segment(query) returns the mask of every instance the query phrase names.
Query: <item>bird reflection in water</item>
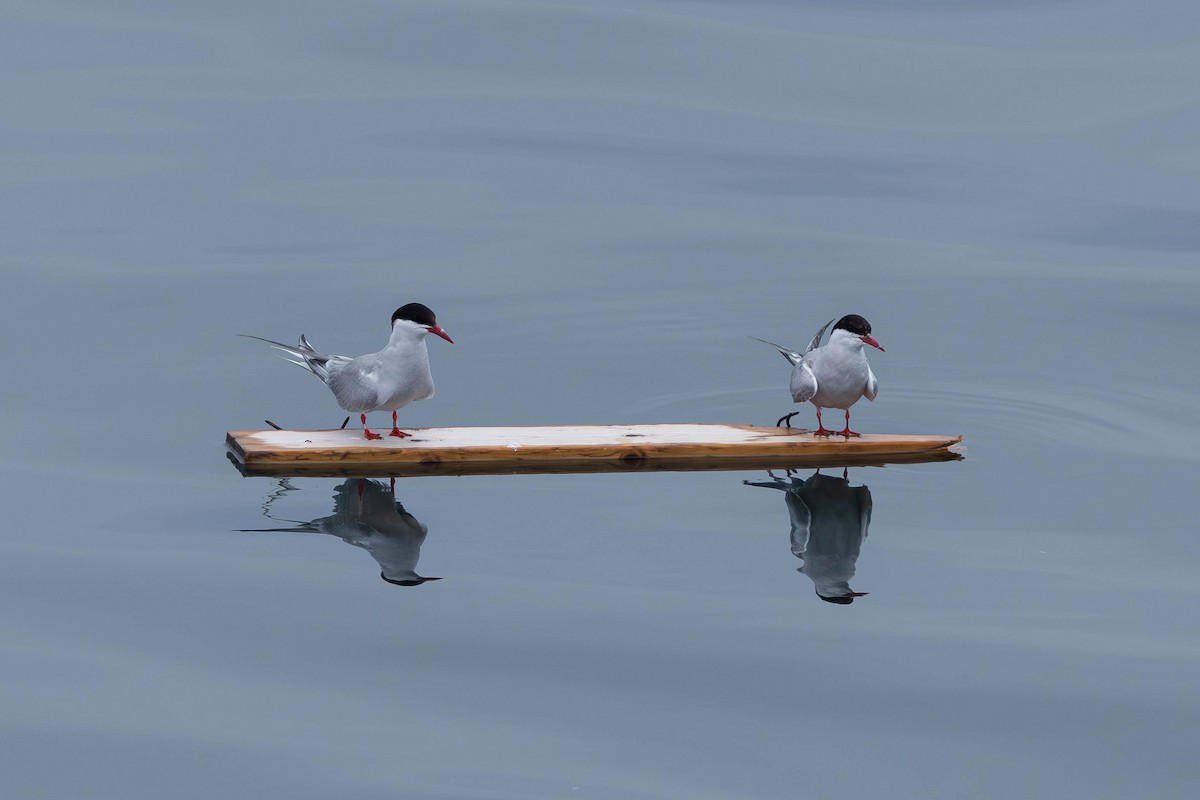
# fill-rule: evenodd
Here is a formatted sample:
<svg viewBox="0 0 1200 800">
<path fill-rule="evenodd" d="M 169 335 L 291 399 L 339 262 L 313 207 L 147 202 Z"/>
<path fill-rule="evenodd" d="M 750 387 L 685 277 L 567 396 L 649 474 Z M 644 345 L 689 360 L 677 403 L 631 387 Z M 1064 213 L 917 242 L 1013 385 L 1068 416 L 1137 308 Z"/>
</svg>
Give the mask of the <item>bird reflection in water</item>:
<svg viewBox="0 0 1200 800">
<path fill-rule="evenodd" d="M 286 532 L 331 534 L 350 544 L 367 550 L 381 567 L 381 578 L 389 583 L 401 586 L 418 586 L 441 578 L 419 576 L 415 570 L 427 532 L 427 527 L 406 511 L 394 496 L 394 478 L 387 485 L 374 479 L 349 478 L 335 488 L 334 514 L 307 522 L 280 520 L 294 523 L 293 527 L 258 529 L 243 529 L 244 532 Z M 280 482 L 280 488 L 269 497 L 264 507 L 264 515 L 270 517 L 270 505 L 281 495 L 297 489 L 285 480 Z"/>
<path fill-rule="evenodd" d="M 862 543 L 867 535 L 872 511 L 871 493 L 866 486 L 851 487 L 848 478 L 848 470 L 844 470 L 841 478 L 822 475 L 819 470 L 804 481 L 794 477 L 790 469 L 785 480 L 768 471 L 771 481 L 742 481 L 746 485 L 778 489 L 784 491 L 791 524 L 791 546 L 793 554 L 805 562 L 799 570 L 813 581 L 817 595 L 824 601 L 837 604 L 849 604 L 868 593 L 851 591 L 849 581 L 854 575 Z"/>
</svg>

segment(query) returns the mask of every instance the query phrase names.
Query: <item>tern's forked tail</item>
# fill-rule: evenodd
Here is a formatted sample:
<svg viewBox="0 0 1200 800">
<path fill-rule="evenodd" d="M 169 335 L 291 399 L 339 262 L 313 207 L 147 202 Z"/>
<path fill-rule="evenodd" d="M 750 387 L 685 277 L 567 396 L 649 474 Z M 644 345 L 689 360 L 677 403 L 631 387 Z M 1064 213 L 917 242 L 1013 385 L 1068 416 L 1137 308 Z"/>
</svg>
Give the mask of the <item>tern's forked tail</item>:
<svg viewBox="0 0 1200 800">
<path fill-rule="evenodd" d="M 797 364 L 803 359 L 803 355 L 789 348 L 755 337 L 748 337 L 767 344 L 777 349 L 783 357 L 793 365 Z"/>
<path fill-rule="evenodd" d="M 830 320 L 818 330 L 816 334 L 808 344 L 805 350 L 801 353 L 774 343 L 755 337 L 748 337 L 750 338 L 770 345 L 778 350 L 784 358 L 794 365 L 798 364 L 806 356 L 814 350 L 818 348 L 822 337 L 827 328 L 834 322 Z"/>
<path fill-rule="evenodd" d="M 300 360 L 283 357 L 285 361 L 307 369 L 323 381 L 327 383 L 328 373 L 327 365 L 332 356 L 321 353 L 313 348 L 304 335 L 300 335 L 298 345 L 294 346 L 284 344 L 261 337 L 244 334 L 237 335 L 254 339 L 268 343 L 272 348 L 280 350 Z"/>
</svg>

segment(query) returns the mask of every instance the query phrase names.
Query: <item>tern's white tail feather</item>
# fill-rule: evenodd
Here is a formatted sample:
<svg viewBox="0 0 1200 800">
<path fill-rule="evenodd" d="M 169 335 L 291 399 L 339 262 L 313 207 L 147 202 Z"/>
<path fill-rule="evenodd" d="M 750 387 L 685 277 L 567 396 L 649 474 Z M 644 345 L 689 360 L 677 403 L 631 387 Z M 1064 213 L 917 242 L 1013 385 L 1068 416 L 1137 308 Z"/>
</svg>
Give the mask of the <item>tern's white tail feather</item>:
<svg viewBox="0 0 1200 800">
<path fill-rule="evenodd" d="M 816 334 L 809 343 L 803 353 L 798 352 L 789 348 L 755 337 L 748 337 L 753 339 L 770 345 L 778 350 L 789 363 L 796 365 L 806 356 L 818 347 L 821 339 L 826 330 L 834 320 L 830 320 L 818 330 Z"/>
<path fill-rule="evenodd" d="M 247 338 L 251 338 L 266 342 L 274 348 L 293 356 L 299 360 L 284 357 L 285 361 L 307 369 L 323 381 L 328 383 L 328 364 L 331 359 L 340 357 L 327 355 L 315 350 L 302 333 L 299 338 L 299 345 L 293 346 L 284 344 L 260 337 L 246 334 L 238 334 Z"/>
<path fill-rule="evenodd" d="M 789 348 L 755 337 L 748 337 L 767 344 L 777 349 L 785 359 L 795 366 L 803 359 L 803 355 Z"/>
</svg>

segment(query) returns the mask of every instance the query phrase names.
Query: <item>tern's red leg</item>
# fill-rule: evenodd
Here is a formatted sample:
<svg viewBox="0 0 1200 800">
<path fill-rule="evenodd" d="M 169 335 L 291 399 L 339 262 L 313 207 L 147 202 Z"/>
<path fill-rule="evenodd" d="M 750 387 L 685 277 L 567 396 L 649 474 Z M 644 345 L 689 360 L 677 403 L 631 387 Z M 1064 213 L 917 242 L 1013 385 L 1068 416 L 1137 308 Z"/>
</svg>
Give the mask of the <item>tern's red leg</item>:
<svg viewBox="0 0 1200 800">
<path fill-rule="evenodd" d="M 366 416 L 364 412 L 360 417 L 363 428 L 364 435 L 367 440 L 377 440 L 382 438 L 382 436 L 371 432 L 366 426 Z"/>
<path fill-rule="evenodd" d="M 818 430 L 814 432 L 814 435 L 819 436 L 829 436 L 834 434 L 834 432 L 823 427 L 821 416 L 821 411 L 820 407 L 817 407 L 816 411 L 818 419 Z"/>
<path fill-rule="evenodd" d="M 395 437 L 403 438 L 412 436 L 413 435 L 399 430 L 397 426 L 397 413 L 394 409 L 393 414 L 393 428 L 389 435 Z"/>
<path fill-rule="evenodd" d="M 853 437 L 860 437 L 861 434 L 850 430 L 849 423 L 850 412 L 848 408 L 845 413 L 845 418 L 846 424 L 844 430 L 837 432 L 838 434 L 848 438 Z"/>
</svg>

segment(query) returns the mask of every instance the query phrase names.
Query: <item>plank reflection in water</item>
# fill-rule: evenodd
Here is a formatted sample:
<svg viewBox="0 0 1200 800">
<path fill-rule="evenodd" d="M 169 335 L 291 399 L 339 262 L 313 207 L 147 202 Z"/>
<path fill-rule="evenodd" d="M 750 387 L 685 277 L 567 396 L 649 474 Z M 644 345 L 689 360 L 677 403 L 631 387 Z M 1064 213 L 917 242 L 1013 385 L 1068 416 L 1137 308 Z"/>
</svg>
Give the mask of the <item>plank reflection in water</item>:
<svg viewBox="0 0 1200 800">
<path fill-rule="evenodd" d="M 408 512 L 394 498 L 394 480 L 386 485 L 378 480 L 350 478 L 337 485 L 334 493 L 335 507 L 332 515 L 308 521 L 280 520 L 295 523 L 290 527 L 255 529 L 242 529 L 243 532 L 276 532 L 323 533 L 336 536 L 348 543 L 366 550 L 380 564 L 382 580 L 395 585 L 410 587 L 442 579 L 421 576 L 415 572 L 421 548 L 427 534 L 427 528 Z M 264 514 L 270 518 L 270 505 L 286 492 L 297 490 L 284 479 L 280 484 L 280 490 L 272 495 L 264 508 Z"/>
<path fill-rule="evenodd" d="M 854 575 L 862 543 L 867 535 L 872 511 L 871 493 L 866 486 L 851 487 L 846 469 L 841 478 L 823 475 L 818 471 L 804 481 L 791 476 L 790 470 L 785 480 L 768 471 L 771 480 L 762 482 L 744 481 L 746 485 L 784 490 L 791 526 L 791 547 L 793 554 L 805 562 L 799 569 L 813 581 L 816 593 L 822 600 L 837 604 L 849 604 L 868 593 L 852 591 L 848 582 Z"/>
</svg>

